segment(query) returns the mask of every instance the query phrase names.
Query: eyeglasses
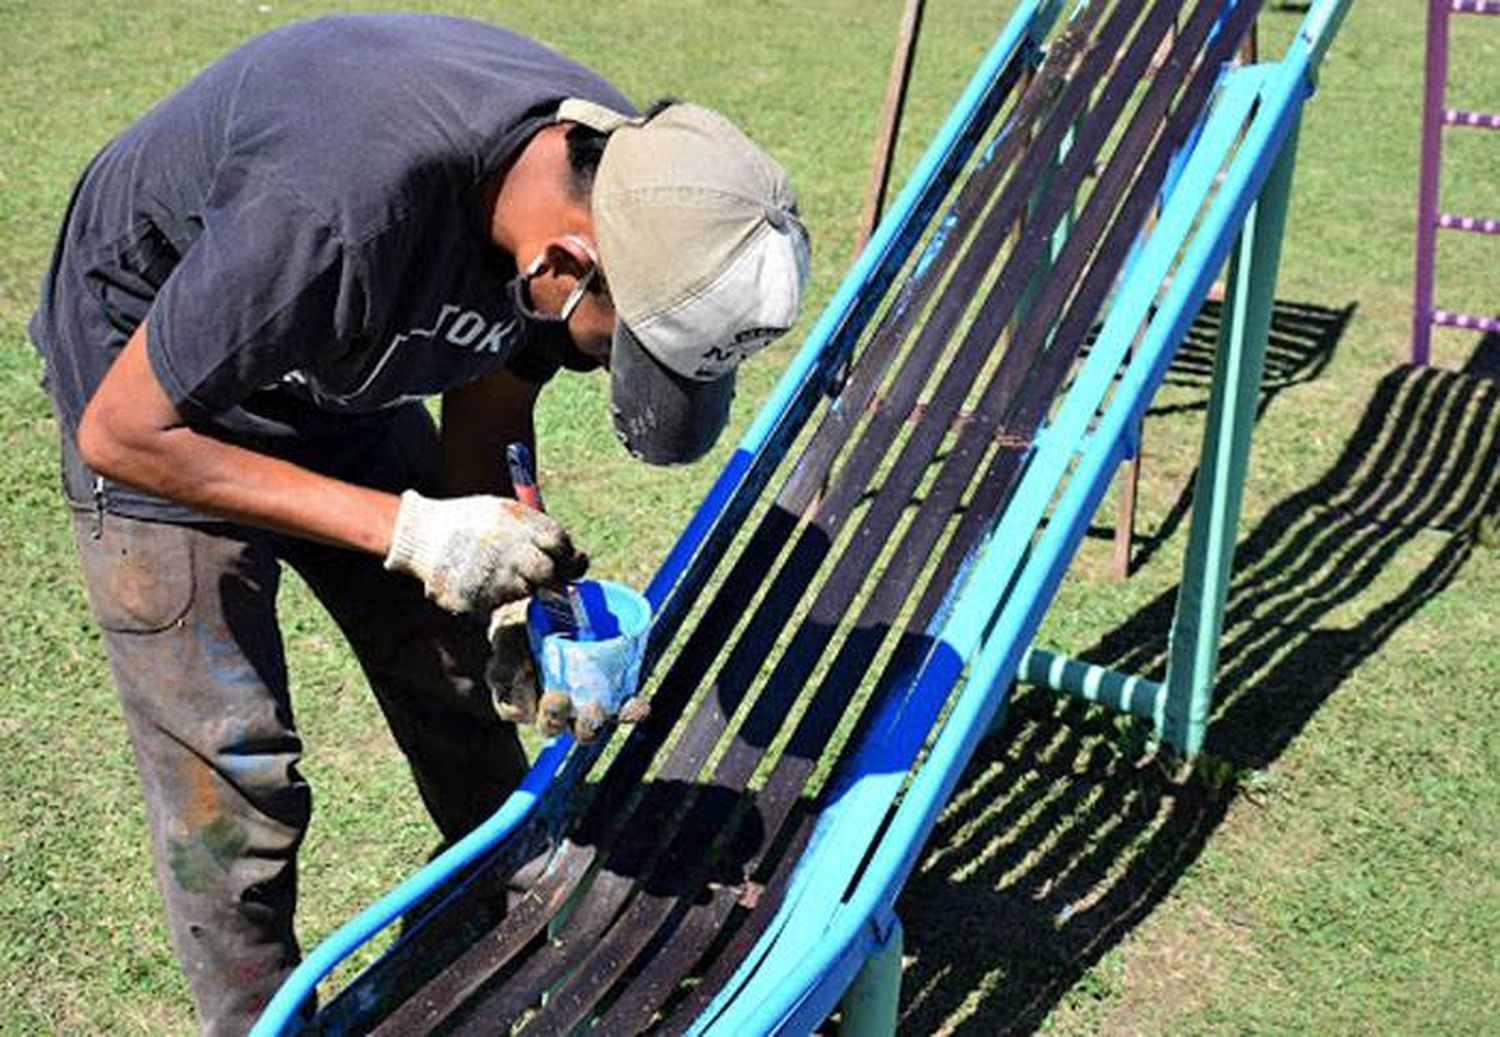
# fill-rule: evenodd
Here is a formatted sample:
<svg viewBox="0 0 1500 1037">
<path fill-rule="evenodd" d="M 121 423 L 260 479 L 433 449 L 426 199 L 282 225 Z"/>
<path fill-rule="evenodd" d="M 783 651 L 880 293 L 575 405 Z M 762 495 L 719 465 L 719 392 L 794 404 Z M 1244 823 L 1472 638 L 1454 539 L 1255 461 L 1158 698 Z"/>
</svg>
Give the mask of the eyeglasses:
<svg viewBox="0 0 1500 1037">
<path fill-rule="evenodd" d="M 600 275 L 596 258 L 585 273 L 579 277 L 558 311 L 554 314 L 543 313 L 536 308 L 531 298 L 530 282 L 546 265 L 544 255 L 538 255 L 526 270 L 511 282 L 512 301 L 518 314 L 527 320 L 546 323 L 566 323 Z"/>
</svg>

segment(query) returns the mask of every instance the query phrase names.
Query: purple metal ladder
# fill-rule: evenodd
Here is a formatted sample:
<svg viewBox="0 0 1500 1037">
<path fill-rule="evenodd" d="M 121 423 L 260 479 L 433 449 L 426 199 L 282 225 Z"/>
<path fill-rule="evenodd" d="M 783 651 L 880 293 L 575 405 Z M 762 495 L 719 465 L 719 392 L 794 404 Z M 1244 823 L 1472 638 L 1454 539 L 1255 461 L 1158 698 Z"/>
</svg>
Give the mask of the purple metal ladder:
<svg viewBox="0 0 1500 1037">
<path fill-rule="evenodd" d="M 1431 329 L 1435 325 L 1500 333 L 1500 318 L 1468 314 L 1434 307 L 1433 298 L 1437 231 L 1441 229 L 1500 235 L 1500 219 L 1479 218 L 1440 212 L 1439 203 L 1442 127 L 1453 126 L 1500 130 L 1500 114 L 1445 107 L 1444 100 L 1448 69 L 1449 19 L 1451 14 L 1500 15 L 1500 0 L 1429 0 L 1425 65 L 1424 105 L 1422 127 L 1412 339 L 1412 362 L 1421 366 L 1431 362 Z"/>
</svg>

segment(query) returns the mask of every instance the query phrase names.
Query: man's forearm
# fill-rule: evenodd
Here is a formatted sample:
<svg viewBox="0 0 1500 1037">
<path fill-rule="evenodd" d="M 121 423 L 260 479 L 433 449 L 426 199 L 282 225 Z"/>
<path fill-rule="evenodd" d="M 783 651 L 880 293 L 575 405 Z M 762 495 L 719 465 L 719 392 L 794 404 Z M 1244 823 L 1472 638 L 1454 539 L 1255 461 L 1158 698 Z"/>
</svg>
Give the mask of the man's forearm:
<svg viewBox="0 0 1500 1037">
<path fill-rule="evenodd" d="M 326 477 L 286 461 L 222 442 L 183 427 L 162 433 L 149 449 L 135 449 L 122 456 L 113 471 L 93 465 L 107 476 L 222 518 L 381 555 L 388 551 L 399 502 L 398 496 Z"/>
<path fill-rule="evenodd" d="M 86 409 L 79 431 L 79 451 L 89 465 L 107 477 L 224 518 L 382 555 L 388 550 L 399 502 L 396 496 L 338 481 L 287 462 L 212 438 L 185 426 L 150 367 L 143 323 L 116 360 Z"/>
</svg>

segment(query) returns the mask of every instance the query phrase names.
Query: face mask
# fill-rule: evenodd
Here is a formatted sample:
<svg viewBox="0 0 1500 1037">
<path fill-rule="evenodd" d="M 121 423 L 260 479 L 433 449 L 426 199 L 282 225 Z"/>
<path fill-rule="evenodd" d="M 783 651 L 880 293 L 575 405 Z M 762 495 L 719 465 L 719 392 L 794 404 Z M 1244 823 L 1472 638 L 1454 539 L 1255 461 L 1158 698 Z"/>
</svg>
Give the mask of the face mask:
<svg viewBox="0 0 1500 1037">
<path fill-rule="evenodd" d="M 578 372 L 585 372 L 595 370 L 602 366 L 602 359 L 585 353 L 576 346 L 567 328 L 567 323 L 531 320 L 519 315 L 524 341 L 528 347 L 540 350 L 543 355 L 567 369 Z"/>
</svg>

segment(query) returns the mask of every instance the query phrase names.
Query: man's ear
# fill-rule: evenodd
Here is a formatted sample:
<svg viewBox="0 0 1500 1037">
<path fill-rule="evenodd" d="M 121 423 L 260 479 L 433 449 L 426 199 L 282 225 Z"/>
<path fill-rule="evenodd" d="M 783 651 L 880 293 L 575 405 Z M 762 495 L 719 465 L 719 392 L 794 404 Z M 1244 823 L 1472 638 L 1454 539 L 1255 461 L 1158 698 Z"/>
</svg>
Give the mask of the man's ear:
<svg viewBox="0 0 1500 1037">
<path fill-rule="evenodd" d="M 557 275 L 566 275 L 574 277 L 581 277 L 591 268 L 597 266 L 597 254 L 591 242 L 581 236 L 569 234 L 556 237 L 548 240 L 544 248 L 547 267 Z"/>
</svg>

